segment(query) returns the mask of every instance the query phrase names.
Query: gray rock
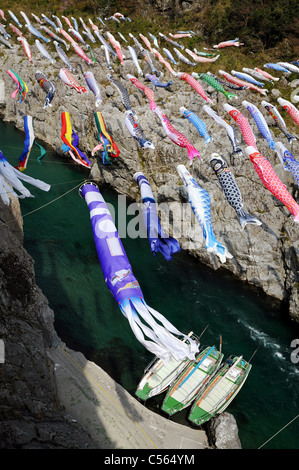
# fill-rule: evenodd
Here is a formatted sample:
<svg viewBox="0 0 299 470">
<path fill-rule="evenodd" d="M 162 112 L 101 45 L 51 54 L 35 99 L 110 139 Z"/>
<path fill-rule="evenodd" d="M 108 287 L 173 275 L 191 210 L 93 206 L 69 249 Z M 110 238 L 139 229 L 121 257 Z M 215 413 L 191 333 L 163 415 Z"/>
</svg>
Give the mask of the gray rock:
<svg viewBox="0 0 299 470">
<path fill-rule="evenodd" d="M 274 88 L 271 90 L 271 94 L 274 98 L 278 99 L 277 98 L 281 96 L 281 95 L 280 91 Z"/>
<path fill-rule="evenodd" d="M 5 346 L 5 362 L 1 363 L 0 386 L 0 413 L 1 417 L 0 436 L 0 449 L 73 448 L 95 448 L 94 444 L 86 433 L 78 424 L 69 422 L 57 400 L 55 386 L 53 380 L 53 372 L 46 355 L 46 348 L 52 345 L 56 337 L 53 325 L 54 315 L 40 289 L 36 286 L 32 259 L 22 246 L 23 238 L 20 207 L 15 197 L 10 206 L 5 206 L 0 200 L 0 314 L 1 318 L 0 329 L 0 337 Z"/>
<path fill-rule="evenodd" d="M 214 445 L 216 449 L 241 449 L 241 443 L 238 434 L 238 430 L 236 421 L 232 414 L 225 412 L 212 419 L 208 424 L 208 434 L 210 442 Z"/>
</svg>

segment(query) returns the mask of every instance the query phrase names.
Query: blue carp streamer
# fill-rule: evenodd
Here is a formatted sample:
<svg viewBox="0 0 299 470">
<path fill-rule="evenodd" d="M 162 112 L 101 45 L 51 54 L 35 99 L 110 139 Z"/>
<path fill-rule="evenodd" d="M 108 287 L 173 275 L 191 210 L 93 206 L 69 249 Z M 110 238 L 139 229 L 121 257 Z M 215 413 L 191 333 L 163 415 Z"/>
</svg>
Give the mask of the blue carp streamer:
<svg viewBox="0 0 299 470">
<path fill-rule="evenodd" d="M 157 87 L 167 88 L 172 84 L 172 80 L 166 83 L 165 82 L 161 82 L 159 78 L 155 75 L 151 74 L 146 74 L 145 77 L 146 78 L 153 83 L 154 86 Z"/>
<path fill-rule="evenodd" d="M 269 145 L 270 148 L 274 150 L 275 145 L 275 141 L 274 141 L 266 121 L 264 117 L 257 107 L 253 104 L 248 102 L 249 101 L 244 100 L 243 102 L 242 100 L 242 105 L 246 107 L 255 121 L 256 124 L 260 132 L 267 141 Z"/>
<path fill-rule="evenodd" d="M 186 119 L 192 123 L 198 131 L 200 135 L 200 136 L 204 138 L 206 144 L 207 144 L 213 141 L 212 137 L 208 134 L 205 123 L 193 112 L 192 111 L 188 111 L 185 107 L 180 107 L 180 111 Z"/>
<path fill-rule="evenodd" d="M 287 148 L 280 142 L 276 142 L 275 146 L 275 150 L 283 167 L 285 171 L 288 171 L 292 173 L 296 182 L 296 183 L 299 188 L 299 163 Z"/>
<path fill-rule="evenodd" d="M 205 240 L 205 246 L 208 252 L 216 254 L 219 258 L 221 263 L 226 262 L 226 259 L 231 259 L 233 256 L 228 251 L 226 247 L 217 241 L 212 226 L 210 197 L 207 191 L 199 186 L 187 170 L 184 165 L 178 165 L 177 168 L 178 173 L 186 187 L 188 194 L 188 200 L 203 231 L 203 235 Z"/>
<path fill-rule="evenodd" d="M 232 75 L 233 75 L 242 80 L 248 81 L 248 82 L 260 87 L 263 87 L 264 85 L 265 84 L 255 79 L 250 75 L 246 73 L 242 72 L 238 72 L 233 70 L 231 71 Z"/>
<path fill-rule="evenodd" d="M 142 172 L 136 172 L 133 177 L 140 189 L 143 206 L 143 218 L 150 244 L 151 251 L 155 257 L 159 251 L 167 261 L 171 260 L 173 254 L 181 250 L 180 246 L 177 240 L 165 234 L 162 229 L 156 208 L 156 204 L 149 182 Z"/>
</svg>

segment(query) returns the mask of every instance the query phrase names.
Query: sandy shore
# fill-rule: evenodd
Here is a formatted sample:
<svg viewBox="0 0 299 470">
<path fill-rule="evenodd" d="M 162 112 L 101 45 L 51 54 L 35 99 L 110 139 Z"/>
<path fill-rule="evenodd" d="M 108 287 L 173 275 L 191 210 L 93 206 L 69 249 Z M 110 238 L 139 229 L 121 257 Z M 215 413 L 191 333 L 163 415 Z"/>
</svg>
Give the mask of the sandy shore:
<svg viewBox="0 0 299 470">
<path fill-rule="evenodd" d="M 54 372 L 57 389 L 58 398 L 68 414 L 82 426 L 90 435 L 99 449 L 204 449 L 209 447 L 205 431 L 193 429 L 173 422 L 149 410 L 141 403 L 133 397 L 122 387 L 110 378 L 108 374 L 95 364 L 87 360 L 83 354 L 68 349 L 61 341 L 57 346 L 47 350 L 48 356 L 54 365 Z"/>
</svg>

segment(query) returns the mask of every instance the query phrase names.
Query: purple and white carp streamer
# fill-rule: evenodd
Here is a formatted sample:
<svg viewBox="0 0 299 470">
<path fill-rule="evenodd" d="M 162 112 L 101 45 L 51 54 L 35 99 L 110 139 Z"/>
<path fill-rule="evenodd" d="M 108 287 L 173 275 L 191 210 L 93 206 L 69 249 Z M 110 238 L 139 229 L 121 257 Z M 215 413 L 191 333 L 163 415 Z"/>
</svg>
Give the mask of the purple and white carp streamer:
<svg viewBox="0 0 299 470">
<path fill-rule="evenodd" d="M 167 362 L 172 357 L 179 361 L 188 358 L 194 361 L 199 345 L 177 329 L 161 314 L 146 304 L 139 284 L 133 273 L 123 245 L 120 239 L 111 214 L 98 188 L 94 183 L 86 182 L 80 187 L 79 192 L 86 203 L 90 212 L 91 225 L 98 256 L 106 284 L 119 306 L 122 313 L 126 317 L 135 336 L 144 347 L 156 356 Z M 183 342 L 182 339 L 188 339 L 188 342 Z"/>
<path fill-rule="evenodd" d="M 159 252 L 162 254 L 167 261 L 172 260 L 172 255 L 181 250 L 180 246 L 177 240 L 172 237 L 167 235 L 163 230 L 161 226 L 159 217 L 157 212 L 155 200 L 148 180 L 143 173 L 140 171 L 135 173 L 133 177 L 139 187 L 143 205 L 143 220 L 146 228 L 151 250 L 154 256 Z"/>
</svg>

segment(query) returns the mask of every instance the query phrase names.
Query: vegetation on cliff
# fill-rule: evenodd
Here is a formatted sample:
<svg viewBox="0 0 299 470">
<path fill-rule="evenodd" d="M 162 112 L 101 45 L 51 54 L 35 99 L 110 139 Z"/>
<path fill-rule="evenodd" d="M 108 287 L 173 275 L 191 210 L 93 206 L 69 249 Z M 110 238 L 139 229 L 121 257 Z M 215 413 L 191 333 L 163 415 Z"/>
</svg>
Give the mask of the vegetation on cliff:
<svg viewBox="0 0 299 470">
<path fill-rule="evenodd" d="M 79 0 L 75 2 L 68 0 L 40 0 L 36 2 L 29 0 L 5 0 L 0 4 L 3 10 L 11 9 L 16 12 L 29 10 L 36 13 L 74 15 L 79 15 L 86 19 L 90 15 L 109 16 L 118 11 L 132 18 L 145 31 L 147 26 L 151 26 L 151 29 L 181 28 L 182 27 L 196 31 L 200 30 L 204 40 L 213 43 L 238 36 L 249 46 L 255 48 L 257 52 L 277 46 L 287 38 L 294 46 L 294 54 L 298 53 L 299 47 L 298 35 L 299 9 L 297 0 L 214 0 L 198 1 L 190 0 L 186 1 L 178 0 L 125 0 Z"/>
</svg>

